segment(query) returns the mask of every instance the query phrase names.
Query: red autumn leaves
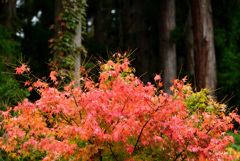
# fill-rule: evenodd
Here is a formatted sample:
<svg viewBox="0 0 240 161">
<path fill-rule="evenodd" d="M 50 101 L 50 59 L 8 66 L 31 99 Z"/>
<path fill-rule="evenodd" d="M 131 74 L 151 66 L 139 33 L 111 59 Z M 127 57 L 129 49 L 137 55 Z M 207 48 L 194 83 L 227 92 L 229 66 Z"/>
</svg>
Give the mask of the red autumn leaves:
<svg viewBox="0 0 240 161">
<path fill-rule="evenodd" d="M 232 128 L 232 123 L 233 119 L 239 121 L 239 117 L 236 113 L 232 113 L 227 117 L 219 110 L 222 105 L 212 103 L 208 96 L 201 92 L 197 93 L 193 92 L 190 85 L 185 85 L 186 77 L 181 81 L 175 79 L 171 90 L 172 96 L 162 92 L 158 92 L 159 89 L 152 84 L 145 85 L 134 75 L 128 59 L 118 55 L 117 61 L 109 61 L 105 64 L 101 65 L 100 70 L 99 82 L 95 83 L 90 77 L 81 77 L 82 87 L 74 87 L 72 82 L 64 87 L 64 90 L 60 91 L 39 80 L 33 86 L 38 88 L 35 90 L 41 90 L 41 98 L 33 103 L 26 100 L 14 108 L 15 115 L 11 117 L 10 112 L 2 112 L 2 125 L 7 134 L 0 138 L 0 147 L 6 151 L 15 159 L 19 157 L 27 158 L 29 154 L 32 158 L 41 158 L 44 160 L 57 160 L 61 159 L 70 160 L 80 160 L 97 159 L 101 158 L 111 160 L 145 160 L 150 158 L 157 160 L 181 160 L 185 159 L 202 160 L 206 159 L 211 160 L 221 159 L 225 160 L 235 158 L 227 152 L 226 147 L 230 143 L 234 141 L 233 137 L 226 135 L 226 131 Z M 198 94 L 208 101 L 195 107 Z M 162 87 L 161 76 L 157 74 L 154 79 L 158 87 Z M 54 82 L 58 81 L 56 77 L 57 72 L 53 71 L 50 74 L 50 79 Z M 15 71 L 19 74 L 26 69 L 25 65 Z M 27 81 L 25 85 L 31 85 Z M 205 109 L 205 104 L 209 104 Z"/>
</svg>

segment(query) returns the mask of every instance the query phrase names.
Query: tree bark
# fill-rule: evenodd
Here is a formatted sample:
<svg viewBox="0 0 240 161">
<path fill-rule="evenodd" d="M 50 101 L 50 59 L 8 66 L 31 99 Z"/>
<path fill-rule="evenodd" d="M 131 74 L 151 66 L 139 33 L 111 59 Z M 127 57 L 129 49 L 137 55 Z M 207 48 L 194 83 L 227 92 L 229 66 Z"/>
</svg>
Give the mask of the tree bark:
<svg viewBox="0 0 240 161">
<path fill-rule="evenodd" d="M 193 25 L 194 45 L 195 67 L 195 72 L 196 86 L 199 91 L 202 88 L 207 88 L 213 90 L 217 89 L 216 88 L 217 83 L 216 66 L 216 60 L 215 55 L 214 40 L 213 29 L 211 9 L 211 0 L 191 0 L 192 14 Z M 215 92 L 212 92 L 211 95 L 215 96 Z"/>
<path fill-rule="evenodd" d="M 194 44 L 193 39 L 192 22 L 192 14 L 190 9 L 189 14 L 186 24 L 185 33 L 185 38 L 184 42 L 185 40 L 186 56 L 186 63 L 187 71 L 189 74 L 194 75 L 194 67 L 195 69 L 194 60 L 194 53 L 193 46 Z"/>
<path fill-rule="evenodd" d="M 149 61 L 150 53 L 148 49 L 149 44 L 148 43 L 148 39 L 145 32 L 145 23 L 142 11 L 143 11 L 144 5 L 144 0 L 136 0 L 135 9 L 136 20 L 135 24 L 136 32 L 136 41 L 137 49 L 135 55 L 136 53 L 136 63 L 137 67 L 136 74 L 139 76 L 141 76 L 141 81 L 142 79 L 144 83 L 147 83 L 149 80 L 149 72 L 148 74 L 149 68 Z"/>
<path fill-rule="evenodd" d="M 63 12 L 63 7 L 62 0 L 55 0 L 55 11 L 54 26 L 55 33 L 54 35 L 54 39 L 56 40 L 60 38 L 61 34 L 58 33 L 64 32 L 63 29 L 63 27 L 61 25 L 61 15 Z M 54 49 L 54 61 L 57 62 L 58 62 L 58 57 L 57 57 L 60 52 L 58 49 Z M 59 42 L 54 42 L 57 43 L 58 43 Z M 59 46 L 57 44 L 55 45 Z"/>
<path fill-rule="evenodd" d="M 79 70 L 81 66 L 81 51 L 79 51 L 79 49 L 76 50 L 77 53 L 73 53 L 75 54 L 74 65 L 74 75 L 75 85 L 79 85 L 80 74 Z M 75 29 L 75 35 L 73 37 L 73 45 L 75 48 L 80 48 L 82 45 L 82 26 L 81 22 L 78 22 L 78 24 L 76 28 Z"/>
<path fill-rule="evenodd" d="M 102 27 L 101 23 L 102 17 L 101 10 L 102 4 L 102 0 L 97 0 L 96 9 L 94 15 L 93 23 L 94 27 L 94 37 L 96 42 L 98 43 L 102 42 L 102 30 L 101 25 Z"/>
<path fill-rule="evenodd" d="M 72 54 L 72 55 L 74 58 L 74 68 L 73 75 L 72 75 L 75 82 L 75 85 L 79 85 L 80 74 L 79 70 L 81 66 L 81 53 L 80 49 L 82 45 L 82 25 L 81 21 L 77 22 L 75 29 L 68 29 L 62 25 L 60 24 L 64 21 L 61 20 L 61 15 L 63 14 L 64 10 L 63 1 L 61 0 L 55 0 L 55 40 L 58 40 L 64 33 L 68 31 L 70 34 L 71 32 L 72 40 L 72 51 L 68 51 L 60 50 L 58 48 L 54 50 L 54 61 L 57 62 L 61 62 L 61 60 L 58 60 L 58 54 L 61 52 L 68 52 L 65 54 Z M 59 47 L 61 47 L 57 44 L 55 45 Z M 64 48 L 64 46 L 60 46 L 63 48 Z M 54 42 L 56 43 L 58 43 L 59 42 Z"/>
<path fill-rule="evenodd" d="M 146 83 L 149 81 L 149 73 L 148 73 L 150 65 L 149 66 L 150 60 L 149 62 L 150 56 L 149 47 L 147 34 L 146 34 L 145 30 L 146 26 L 144 18 L 143 12 L 145 5 L 145 1 L 143 0 L 135 0 L 133 1 L 125 0 L 120 2 L 122 7 L 121 10 L 122 23 L 121 24 L 121 38 L 120 43 L 124 48 L 124 50 L 130 52 L 135 51 L 133 54 L 135 58 L 134 62 L 133 60 L 133 65 L 135 66 L 136 70 L 136 75 L 140 77 L 143 82 Z"/>
<path fill-rule="evenodd" d="M 1 16 L 0 20 L 0 24 L 5 25 L 7 26 L 9 30 L 14 30 L 15 26 L 14 28 L 13 20 L 16 15 L 16 1 L 18 0 L 8 0 L 7 2 L 1 1 L 0 2 L 0 14 Z"/>
<path fill-rule="evenodd" d="M 134 26 L 136 22 L 135 10 L 136 6 L 135 8 L 136 2 L 134 5 L 132 1 L 131 2 L 128 0 L 123 0 L 122 2 L 121 0 L 120 6 L 122 6 L 121 9 L 121 13 L 122 23 L 120 23 L 121 27 L 120 35 L 121 35 L 120 45 L 124 47 L 124 51 L 129 50 L 135 50 L 136 46 L 135 44 L 136 44 L 133 39 L 134 32 L 136 32 L 135 26 Z"/>
<path fill-rule="evenodd" d="M 14 33 L 14 32 L 16 33 L 16 27 L 13 22 L 17 15 L 16 12 L 16 1 L 18 0 L 8 0 L 7 2 L 3 1 L 0 1 L 0 25 L 6 26 L 8 30 L 9 32 L 10 30 L 11 36 L 9 39 L 9 40 L 13 40 L 17 37 L 16 36 Z M 12 61 L 12 58 L 8 57 L 6 61 L 9 63 Z"/>
<path fill-rule="evenodd" d="M 161 61 L 160 61 L 162 65 L 163 73 L 164 89 L 166 93 L 170 93 L 170 88 L 172 84 L 171 82 L 173 78 L 177 77 L 176 69 L 177 71 L 176 52 L 176 48 L 174 43 L 171 39 L 170 34 L 171 36 L 171 31 L 173 31 L 176 25 L 175 18 L 175 0 L 160 0 L 159 3 L 159 7 L 160 12 L 159 19 L 159 53 Z"/>
</svg>

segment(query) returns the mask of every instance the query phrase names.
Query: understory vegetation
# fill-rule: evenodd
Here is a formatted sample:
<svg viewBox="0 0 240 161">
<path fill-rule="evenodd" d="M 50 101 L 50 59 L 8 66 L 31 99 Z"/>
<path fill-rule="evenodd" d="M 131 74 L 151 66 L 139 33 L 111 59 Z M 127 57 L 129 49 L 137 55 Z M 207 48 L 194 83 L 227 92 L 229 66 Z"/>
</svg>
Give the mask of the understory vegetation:
<svg viewBox="0 0 240 161">
<path fill-rule="evenodd" d="M 208 94 L 209 90 L 203 89 L 198 92 L 193 90 L 186 77 L 181 80 L 174 79 L 172 87 L 170 88 L 171 94 L 164 93 L 162 89 L 163 84 L 160 75 L 156 74 L 154 78 L 154 84 L 149 83 L 145 85 L 139 78 L 134 75 L 134 70 L 131 66 L 126 54 L 115 53 L 110 61 L 104 62 L 100 62 L 99 76 L 92 76 L 83 69 L 79 70 L 81 74 L 80 85 L 75 82 L 67 83 L 60 88 L 56 88 L 60 84 L 64 84 L 64 77 L 61 72 L 52 71 L 49 77 L 51 83 L 39 79 L 34 82 L 27 80 L 25 86 L 30 90 L 35 90 L 42 96 L 38 100 L 32 103 L 27 99 L 6 111 L 1 111 L 1 126 L 4 133 L 0 139 L 0 147 L 11 158 L 18 160 L 123 160 L 234 160 L 239 157 L 237 145 L 240 139 L 227 131 L 234 128 L 233 121 L 240 122 L 239 115 L 236 113 L 238 109 L 231 111 L 226 111 L 226 105 L 215 102 Z M 31 76 L 31 71 L 28 65 L 22 64 L 22 66 L 16 68 L 16 74 L 21 74 L 27 76 Z M 235 129 L 234 133 L 238 133 Z M 233 144 L 236 137 L 236 142 Z"/>
</svg>

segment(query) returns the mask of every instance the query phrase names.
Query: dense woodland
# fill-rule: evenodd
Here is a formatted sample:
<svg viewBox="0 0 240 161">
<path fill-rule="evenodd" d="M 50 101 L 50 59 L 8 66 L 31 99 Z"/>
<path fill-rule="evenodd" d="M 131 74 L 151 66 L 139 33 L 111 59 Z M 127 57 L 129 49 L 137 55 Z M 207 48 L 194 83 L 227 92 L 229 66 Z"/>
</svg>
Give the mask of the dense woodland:
<svg viewBox="0 0 240 161">
<path fill-rule="evenodd" d="M 240 104 L 240 62 L 240 0 L 104 0 L 0 0 L 0 137 L 0 160 L 137 160 L 240 160 L 240 146 L 239 128 L 240 118 L 238 108 Z"/>
<path fill-rule="evenodd" d="M 24 79 L 23 77 L 13 75 L 14 71 L 12 68 L 20 62 L 27 62 L 36 76 L 40 78 L 49 75 L 51 67 L 50 62 L 57 62 L 63 66 L 67 64 L 73 64 L 73 61 L 84 63 L 83 60 L 87 60 L 86 67 L 92 69 L 92 73 L 99 72 L 94 67 L 99 59 L 108 59 L 108 56 L 116 52 L 124 53 L 125 52 L 132 53 L 131 58 L 133 65 L 136 69 L 136 74 L 146 83 L 154 79 L 155 73 L 160 73 L 164 81 L 164 90 L 170 94 L 171 78 L 182 78 L 187 75 L 189 80 L 196 89 L 204 88 L 208 88 L 212 91 L 211 93 L 217 100 L 228 104 L 228 107 L 237 106 L 240 104 L 239 75 L 240 77 L 240 50 L 239 46 L 240 36 L 240 0 L 201 0 L 197 1 L 185 0 L 180 1 L 170 0 L 149 1 L 145 0 L 91 0 L 79 2 L 80 1 L 56 0 L 2 0 L 0 4 L 0 51 L 1 57 L 0 90 L 1 100 L 0 105 L 2 108 L 16 103 L 23 98 L 30 95 L 26 89 L 22 88 Z M 39 97 L 33 92 L 30 97 L 31 100 L 35 100 Z M 74 47 L 79 55 L 71 56 Z M 82 19 L 79 24 L 74 24 L 78 18 Z M 78 6 L 76 10 L 71 10 L 74 6 Z M 69 25 L 64 24 L 69 21 L 73 23 Z M 67 35 L 62 39 L 63 34 Z M 72 56 L 75 60 L 71 60 Z M 72 18 L 68 19 L 70 15 Z"/>
</svg>

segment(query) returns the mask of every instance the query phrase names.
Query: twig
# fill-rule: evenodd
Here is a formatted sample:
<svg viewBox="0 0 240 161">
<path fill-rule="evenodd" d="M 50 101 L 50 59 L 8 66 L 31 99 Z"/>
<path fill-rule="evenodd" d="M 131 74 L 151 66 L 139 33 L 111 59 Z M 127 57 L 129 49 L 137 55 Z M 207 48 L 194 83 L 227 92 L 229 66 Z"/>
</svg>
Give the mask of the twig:
<svg viewBox="0 0 240 161">
<path fill-rule="evenodd" d="M 118 161 L 117 157 L 116 156 L 112 150 L 111 145 L 109 146 L 111 147 L 109 147 L 112 154 L 116 161 Z"/>
</svg>

